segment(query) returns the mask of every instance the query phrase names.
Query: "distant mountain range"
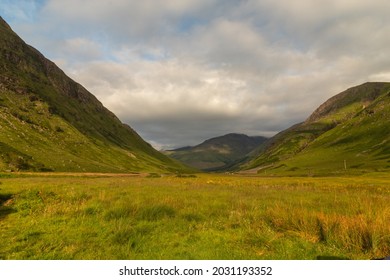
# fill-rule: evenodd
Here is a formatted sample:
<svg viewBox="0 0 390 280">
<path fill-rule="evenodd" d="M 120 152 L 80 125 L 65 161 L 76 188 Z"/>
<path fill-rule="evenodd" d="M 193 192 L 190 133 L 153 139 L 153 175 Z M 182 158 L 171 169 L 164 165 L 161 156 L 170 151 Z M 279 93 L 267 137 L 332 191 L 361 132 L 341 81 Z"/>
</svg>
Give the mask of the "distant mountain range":
<svg viewBox="0 0 390 280">
<path fill-rule="evenodd" d="M 267 143 L 255 151 L 251 159 L 234 167 L 234 170 L 271 175 L 307 175 L 311 176 L 320 175 L 361 174 L 365 172 L 382 171 L 386 172 L 390 171 L 390 83 L 376 83 L 372 82 L 353 87 L 331 98 L 314 111 L 304 123 L 297 124 L 269 139 Z"/>
<path fill-rule="evenodd" d="M 165 151 L 165 154 L 184 163 L 189 166 L 204 170 L 219 170 L 225 168 L 242 159 L 249 153 L 258 147 L 268 139 L 260 136 L 255 136 L 251 137 L 243 134 L 238 134 L 232 133 L 223 136 L 217 137 L 207 140 L 200 144 L 193 147 L 189 146 L 173 150 Z"/>
<path fill-rule="evenodd" d="M 0 171 L 19 171 L 23 170 L 40 171 L 97 172 L 129 172 L 148 171 L 179 172 L 189 170 L 180 163 L 162 154 L 154 149 L 147 143 L 129 126 L 120 122 L 116 116 L 108 110 L 90 93 L 82 86 L 71 79 L 52 62 L 48 60 L 34 48 L 26 44 L 15 34 L 4 20 L 0 17 Z"/>
</svg>

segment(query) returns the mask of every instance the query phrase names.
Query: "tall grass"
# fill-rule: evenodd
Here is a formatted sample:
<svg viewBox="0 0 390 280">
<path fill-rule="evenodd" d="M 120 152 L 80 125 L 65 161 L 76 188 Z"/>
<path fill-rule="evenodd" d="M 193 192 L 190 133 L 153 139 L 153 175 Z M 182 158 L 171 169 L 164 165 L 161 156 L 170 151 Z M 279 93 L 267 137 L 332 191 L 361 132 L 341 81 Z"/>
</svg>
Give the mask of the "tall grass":
<svg viewBox="0 0 390 280">
<path fill-rule="evenodd" d="M 390 192 L 389 177 L 374 176 L 342 178 L 265 178 L 216 175 L 200 175 L 196 178 L 185 178 L 166 176 L 152 178 L 138 177 L 46 177 L 2 178 L 0 188 L 0 259 L 310 259 L 327 258 L 370 259 L 390 255 Z"/>
</svg>

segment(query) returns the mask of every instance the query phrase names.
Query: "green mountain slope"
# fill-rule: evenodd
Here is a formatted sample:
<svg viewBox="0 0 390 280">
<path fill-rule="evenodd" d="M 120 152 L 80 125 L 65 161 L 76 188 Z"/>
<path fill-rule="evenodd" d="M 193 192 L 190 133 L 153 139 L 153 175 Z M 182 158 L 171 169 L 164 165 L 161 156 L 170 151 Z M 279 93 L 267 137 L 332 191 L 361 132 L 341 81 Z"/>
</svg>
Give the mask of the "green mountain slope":
<svg viewBox="0 0 390 280">
<path fill-rule="evenodd" d="M 252 160 L 240 166 L 240 169 L 247 170 L 251 169 L 260 173 L 292 175 L 318 175 L 341 174 L 358 174 L 375 171 L 385 171 L 390 169 L 390 83 L 365 83 L 365 84 L 351 88 L 331 98 L 323 104 L 304 122 L 296 125 L 278 134 L 269 140 L 266 146 L 262 148 Z"/>
<path fill-rule="evenodd" d="M 36 170 L 106 172 L 163 171 L 171 171 L 184 170 L 182 165 L 158 152 L 147 143 L 133 130 L 128 126 L 121 123 L 117 117 L 103 106 L 95 97 L 79 84 L 68 77 L 52 62 L 48 60 L 39 52 L 26 44 L 15 34 L 4 20 L 0 18 L 0 166 L 0 170 Z"/>
<path fill-rule="evenodd" d="M 231 133 L 223 136 L 213 138 L 205 141 L 197 146 L 180 148 L 175 150 L 166 151 L 165 153 L 173 158 L 182 162 L 189 166 L 204 170 L 215 170 L 224 168 L 237 161 L 242 159 L 249 153 L 259 146 L 261 143 L 265 142 L 267 138 L 259 136 L 252 137 L 242 134 Z"/>
</svg>

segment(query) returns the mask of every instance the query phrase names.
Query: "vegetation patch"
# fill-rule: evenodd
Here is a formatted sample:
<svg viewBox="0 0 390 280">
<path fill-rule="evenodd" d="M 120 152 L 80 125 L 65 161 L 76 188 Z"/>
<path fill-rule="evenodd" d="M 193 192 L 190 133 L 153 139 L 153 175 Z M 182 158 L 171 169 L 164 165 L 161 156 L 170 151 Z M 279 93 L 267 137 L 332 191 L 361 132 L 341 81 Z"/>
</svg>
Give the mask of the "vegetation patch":
<svg viewBox="0 0 390 280">
<path fill-rule="evenodd" d="M 173 208 L 167 205 L 156 205 L 148 207 L 147 207 L 140 209 L 138 216 L 139 219 L 144 220 L 150 221 L 154 221 L 166 218 L 172 218 L 175 216 L 176 212 Z"/>
</svg>

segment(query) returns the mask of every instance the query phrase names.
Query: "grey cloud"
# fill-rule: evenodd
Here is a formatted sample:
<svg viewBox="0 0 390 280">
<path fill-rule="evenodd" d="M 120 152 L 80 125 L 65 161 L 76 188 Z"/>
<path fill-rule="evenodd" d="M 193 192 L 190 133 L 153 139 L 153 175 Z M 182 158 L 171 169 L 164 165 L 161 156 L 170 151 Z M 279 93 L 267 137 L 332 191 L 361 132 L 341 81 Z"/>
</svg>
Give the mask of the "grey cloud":
<svg viewBox="0 0 390 280">
<path fill-rule="evenodd" d="M 86 0 L 82 1 L 76 0 L 70 0 L 66 1 L 58 0 L 50 0 L 42 11 L 43 15 L 55 21 L 58 19 L 56 15 L 60 15 L 59 21 L 65 20 L 68 24 L 68 29 L 78 28 L 82 23 L 84 27 L 82 31 L 88 30 L 97 34 L 104 32 L 104 36 L 119 42 L 153 41 L 153 36 L 162 36 L 180 31 L 185 28 L 187 17 L 198 16 L 212 9 L 217 1 L 209 0 L 172 0 L 160 1 L 150 0 L 136 1 L 120 0 L 104 1 Z"/>
</svg>

